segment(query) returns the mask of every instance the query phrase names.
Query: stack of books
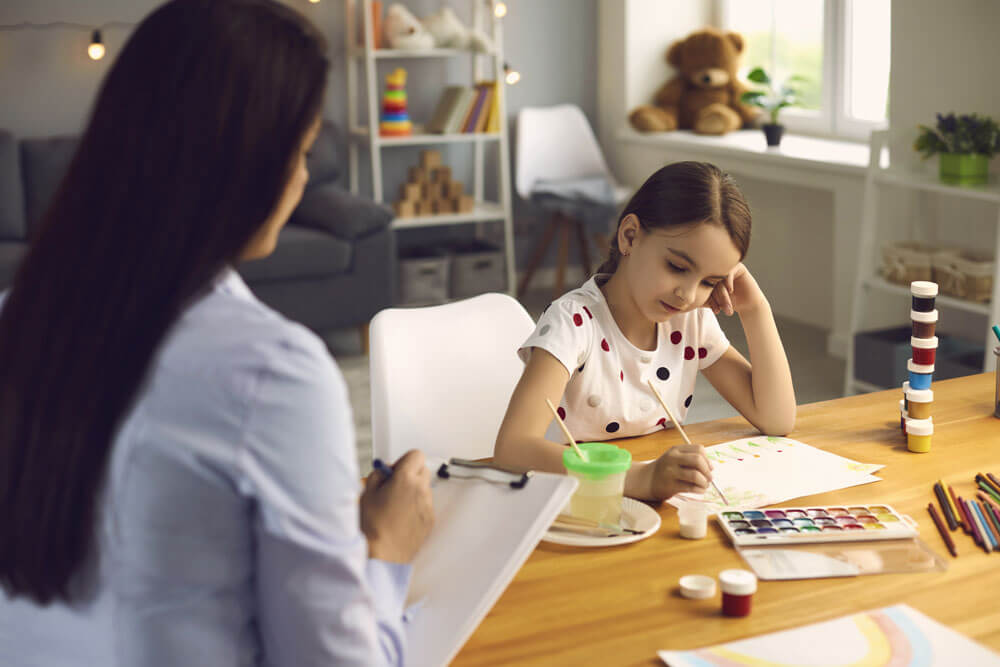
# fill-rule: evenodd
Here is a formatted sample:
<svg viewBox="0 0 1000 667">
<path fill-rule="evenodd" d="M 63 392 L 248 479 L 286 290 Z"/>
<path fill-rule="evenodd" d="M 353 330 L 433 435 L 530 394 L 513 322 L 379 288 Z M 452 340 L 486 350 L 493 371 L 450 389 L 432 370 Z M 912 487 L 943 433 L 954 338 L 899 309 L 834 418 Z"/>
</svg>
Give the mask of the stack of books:
<svg viewBox="0 0 1000 667">
<path fill-rule="evenodd" d="M 497 94 L 497 83 L 494 81 L 478 82 L 474 87 L 462 86 L 449 86 L 443 91 L 430 121 L 425 128 L 426 133 L 444 134 L 485 132 L 490 133 L 500 132 L 499 106 L 499 98 Z"/>
</svg>

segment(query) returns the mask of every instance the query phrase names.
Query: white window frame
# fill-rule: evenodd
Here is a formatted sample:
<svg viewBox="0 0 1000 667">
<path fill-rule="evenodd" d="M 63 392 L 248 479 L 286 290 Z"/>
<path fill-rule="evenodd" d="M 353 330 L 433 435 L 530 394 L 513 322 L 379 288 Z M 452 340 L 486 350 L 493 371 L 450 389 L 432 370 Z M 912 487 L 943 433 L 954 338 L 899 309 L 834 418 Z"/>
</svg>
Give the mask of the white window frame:
<svg viewBox="0 0 1000 667">
<path fill-rule="evenodd" d="M 823 39 L 823 81 L 820 112 L 806 111 L 792 107 L 781 110 L 781 123 L 794 133 L 859 141 L 868 141 L 871 131 L 886 128 L 888 120 L 878 121 L 859 120 L 849 115 L 849 83 L 851 75 L 849 58 L 851 34 L 848 27 L 851 23 L 852 0 L 824 0 Z M 727 30 L 730 3 L 740 0 L 716 0 L 715 15 L 717 25 Z"/>
</svg>

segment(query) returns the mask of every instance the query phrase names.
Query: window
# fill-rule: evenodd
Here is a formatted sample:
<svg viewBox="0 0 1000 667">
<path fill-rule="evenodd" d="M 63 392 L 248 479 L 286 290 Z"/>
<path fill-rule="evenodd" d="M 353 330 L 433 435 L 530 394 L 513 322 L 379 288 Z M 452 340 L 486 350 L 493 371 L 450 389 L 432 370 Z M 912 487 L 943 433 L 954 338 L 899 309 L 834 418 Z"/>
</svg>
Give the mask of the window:
<svg viewBox="0 0 1000 667">
<path fill-rule="evenodd" d="M 781 121 L 794 132 L 867 140 L 871 130 L 885 124 L 887 119 L 890 57 L 890 0 L 719 0 L 719 23 L 723 29 L 737 31 L 743 35 L 746 44 L 742 59 L 741 79 L 754 67 L 763 67 L 778 83 L 793 75 L 802 76 L 806 81 L 796 85 L 801 94 L 799 106 L 781 110 Z"/>
</svg>

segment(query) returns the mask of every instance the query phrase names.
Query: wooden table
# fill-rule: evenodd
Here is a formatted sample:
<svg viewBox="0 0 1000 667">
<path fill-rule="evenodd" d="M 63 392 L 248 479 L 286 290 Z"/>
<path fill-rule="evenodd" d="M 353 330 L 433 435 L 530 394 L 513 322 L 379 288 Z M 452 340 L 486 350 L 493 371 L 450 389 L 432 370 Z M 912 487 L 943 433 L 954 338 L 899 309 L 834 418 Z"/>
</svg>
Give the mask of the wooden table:
<svg viewBox="0 0 1000 667">
<path fill-rule="evenodd" d="M 936 429 L 930 454 L 908 453 L 898 420 L 899 389 L 800 406 L 793 438 L 861 462 L 886 464 L 877 474 L 883 481 L 794 500 L 783 505 L 841 505 L 887 502 L 918 521 L 922 539 L 948 562 L 948 571 L 760 583 L 751 615 L 741 620 L 720 616 L 720 596 L 697 601 L 682 599 L 676 589 L 679 576 L 690 573 L 716 574 L 726 568 L 747 567 L 713 520 L 706 539 L 690 541 L 679 537 L 676 509 L 665 504 L 657 508 L 664 522 L 657 535 L 633 544 L 599 549 L 572 548 L 541 543 L 459 654 L 454 664 L 622 665 L 659 664 L 657 649 L 691 649 L 817 622 L 868 609 L 903 603 L 1000 652 L 1000 553 L 987 554 L 962 533 L 954 533 L 959 558 L 950 557 L 925 508 L 934 497 L 932 484 L 940 478 L 966 498 L 973 496 L 975 472 L 1000 473 L 1000 420 L 993 417 L 994 374 L 985 374 L 934 383 L 934 420 Z M 686 426 L 692 440 L 707 445 L 755 435 L 755 431 L 740 417 Z M 682 440 L 676 431 L 664 432 L 620 442 L 638 459 L 652 458 Z"/>
</svg>

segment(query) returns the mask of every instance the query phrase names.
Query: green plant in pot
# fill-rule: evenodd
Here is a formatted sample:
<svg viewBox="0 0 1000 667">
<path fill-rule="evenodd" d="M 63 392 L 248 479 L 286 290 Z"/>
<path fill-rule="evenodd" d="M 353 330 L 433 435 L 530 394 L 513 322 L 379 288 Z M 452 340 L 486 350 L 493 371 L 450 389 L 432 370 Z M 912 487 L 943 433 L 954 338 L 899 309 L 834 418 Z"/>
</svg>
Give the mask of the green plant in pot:
<svg viewBox="0 0 1000 667">
<path fill-rule="evenodd" d="M 779 113 L 782 108 L 798 105 L 799 91 L 792 85 L 805 79 L 796 75 L 791 76 L 778 86 L 762 67 L 756 67 L 747 76 L 748 80 L 764 87 L 764 89 L 744 92 L 741 97 L 741 101 L 745 104 L 760 108 L 768 114 L 770 122 L 762 125 L 768 146 L 779 146 L 785 127 L 779 123 Z"/>
<path fill-rule="evenodd" d="M 957 115 L 951 113 L 944 115 L 937 113 L 937 122 L 934 128 L 918 125 L 920 131 L 913 146 L 925 159 L 940 153 L 939 177 L 943 183 L 961 185 L 979 185 L 987 183 L 989 161 L 1000 148 L 1000 126 L 989 117 L 981 117 L 975 114 Z"/>
</svg>

